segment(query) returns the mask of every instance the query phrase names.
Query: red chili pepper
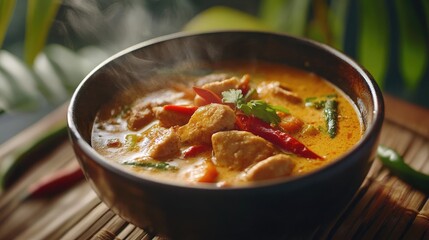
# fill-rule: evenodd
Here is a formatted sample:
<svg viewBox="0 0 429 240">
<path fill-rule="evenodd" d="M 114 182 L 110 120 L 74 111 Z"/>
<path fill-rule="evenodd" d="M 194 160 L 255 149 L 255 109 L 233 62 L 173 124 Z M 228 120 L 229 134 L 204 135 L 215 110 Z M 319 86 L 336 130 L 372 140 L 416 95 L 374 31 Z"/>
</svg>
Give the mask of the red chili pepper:
<svg viewBox="0 0 429 240">
<path fill-rule="evenodd" d="M 213 103 L 215 103 L 222 104 L 222 100 L 217 94 L 210 90 L 197 87 L 193 87 L 193 89 L 196 93 L 199 96 L 205 100 L 208 104 Z"/>
<path fill-rule="evenodd" d="M 163 110 L 176 112 L 178 113 L 191 116 L 198 108 L 197 106 L 191 106 L 173 105 L 166 105 L 162 107 L 165 109 Z"/>
<path fill-rule="evenodd" d="M 323 158 L 313 152 L 309 149 L 302 143 L 288 134 L 279 130 L 275 129 L 265 122 L 255 117 L 251 117 L 241 114 L 237 116 L 237 125 L 239 129 L 243 130 L 248 131 L 265 139 L 271 142 L 284 150 L 295 154 L 302 157 L 314 159 L 321 159 Z"/>
<path fill-rule="evenodd" d="M 193 157 L 195 156 L 210 149 L 210 147 L 206 145 L 195 145 L 190 147 L 185 150 L 184 149 L 183 156 L 185 158 Z"/>
<path fill-rule="evenodd" d="M 27 197 L 43 197 L 49 195 L 51 195 L 64 190 L 72 186 L 76 183 L 84 178 L 83 172 L 78 164 L 76 164 L 69 168 L 62 169 L 50 175 L 46 176 L 39 181 L 35 183 L 28 188 L 28 193 Z"/>
</svg>

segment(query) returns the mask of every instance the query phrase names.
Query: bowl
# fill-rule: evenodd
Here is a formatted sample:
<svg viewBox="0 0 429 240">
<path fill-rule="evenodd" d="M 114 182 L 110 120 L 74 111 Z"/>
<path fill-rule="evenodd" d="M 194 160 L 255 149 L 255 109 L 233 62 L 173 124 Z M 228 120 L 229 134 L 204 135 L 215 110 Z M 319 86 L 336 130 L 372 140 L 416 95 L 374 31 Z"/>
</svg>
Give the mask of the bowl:
<svg viewBox="0 0 429 240">
<path fill-rule="evenodd" d="M 344 54 L 325 45 L 312 41 L 277 33 L 244 31 L 221 31 L 191 34 L 179 33 L 147 41 L 128 48 L 113 56 L 93 70 L 81 83 L 76 90 L 71 100 L 68 112 L 68 124 L 70 137 L 75 153 L 88 181 L 101 200 L 114 212 L 124 219 L 149 232 L 174 239 L 269 239 L 303 237 L 320 224 L 325 224 L 337 217 L 351 200 L 366 176 L 373 158 L 384 115 L 384 107 L 381 93 L 370 74 L 363 68 Z M 260 60 L 284 64 L 311 72 L 323 77 L 346 93 L 354 103 L 361 115 L 364 128 L 363 137 L 354 147 L 337 160 L 314 172 L 285 180 L 268 182 L 248 186 L 221 188 L 208 184 L 194 185 L 174 184 L 138 176 L 105 159 L 91 147 L 91 131 L 97 111 L 115 95 L 138 84 L 144 86 L 146 81 L 163 70 L 184 62 L 192 64 L 204 62 L 213 63 L 226 60 L 252 60 L 256 65 Z"/>
</svg>

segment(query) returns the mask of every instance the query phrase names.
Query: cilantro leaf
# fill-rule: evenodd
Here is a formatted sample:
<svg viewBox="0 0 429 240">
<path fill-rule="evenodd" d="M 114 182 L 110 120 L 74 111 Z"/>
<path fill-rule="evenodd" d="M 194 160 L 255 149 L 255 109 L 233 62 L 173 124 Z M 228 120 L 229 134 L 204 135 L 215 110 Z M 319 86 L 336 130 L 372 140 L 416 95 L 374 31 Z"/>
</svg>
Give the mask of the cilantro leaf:
<svg viewBox="0 0 429 240">
<path fill-rule="evenodd" d="M 222 97 L 223 95 L 222 101 L 225 103 L 232 103 L 236 105 L 237 105 L 242 102 L 244 102 L 244 98 L 241 90 L 234 89 L 230 89 L 230 90 L 222 92 Z"/>
<path fill-rule="evenodd" d="M 221 100 L 225 103 L 231 103 L 235 104 L 237 108 L 245 114 L 249 116 L 254 116 L 268 123 L 278 124 L 280 122 L 280 118 L 275 111 L 285 112 L 283 113 L 289 113 L 289 111 L 283 107 L 279 106 L 272 106 L 264 101 L 260 100 L 251 100 L 247 102 L 243 96 L 242 91 L 238 89 L 230 89 L 230 90 L 222 92 L 223 99 Z"/>
</svg>

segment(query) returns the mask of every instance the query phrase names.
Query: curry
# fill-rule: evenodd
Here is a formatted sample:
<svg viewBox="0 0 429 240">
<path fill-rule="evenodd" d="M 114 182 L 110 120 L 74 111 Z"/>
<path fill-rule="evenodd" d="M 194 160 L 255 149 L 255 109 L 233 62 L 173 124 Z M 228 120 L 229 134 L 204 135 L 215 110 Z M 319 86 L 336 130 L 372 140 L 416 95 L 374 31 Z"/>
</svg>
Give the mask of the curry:
<svg viewBox="0 0 429 240">
<path fill-rule="evenodd" d="M 210 66 L 210 72 L 195 74 L 185 72 L 171 76 L 171 80 L 167 86 L 141 93 L 137 96 L 127 93 L 113 98 L 112 102 L 106 103 L 97 115 L 92 132 L 92 146 L 104 157 L 121 165 L 135 173 L 168 181 L 177 181 L 188 184 L 211 183 L 221 187 L 232 186 L 300 175 L 313 171 L 333 161 L 346 152 L 361 139 L 363 128 L 361 118 L 351 100 L 340 90 L 324 79 L 312 73 L 283 65 L 270 63 L 230 62 Z"/>
</svg>

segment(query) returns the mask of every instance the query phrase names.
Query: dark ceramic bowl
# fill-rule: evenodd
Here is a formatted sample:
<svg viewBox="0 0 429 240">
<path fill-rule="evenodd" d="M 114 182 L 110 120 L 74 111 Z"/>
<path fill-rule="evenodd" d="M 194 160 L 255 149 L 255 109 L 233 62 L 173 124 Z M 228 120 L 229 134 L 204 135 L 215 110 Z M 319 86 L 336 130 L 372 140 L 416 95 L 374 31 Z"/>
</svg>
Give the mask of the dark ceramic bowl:
<svg viewBox="0 0 429 240">
<path fill-rule="evenodd" d="M 188 35 L 178 34 L 145 42 L 129 48 L 110 58 L 87 76 L 77 89 L 71 101 L 68 116 L 69 131 L 75 152 L 89 182 L 103 202 L 124 219 L 149 232 L 168 236 L 174 239 L 247 239 L 251 238 L 270 239 L 307 236 L 308 230 L 335 218 L 351 199 L 363 181 L 370 167 L 383 119 L 384 111 L 381 93 L 371 76 L 360 66 L 343 54 L 327 46 L 311 41 L 275 33 L 230 31 L 232 32 L 214 32 Z M 121 167 L 104 159 L 91 146 L 91 132 L 95 116 L 100 107 L 118 93 L 132 87 L 138 82 L 144 86 L 145 80 L 156 74 L 159 69 L 165 69 L 182 62 L 214 62 L 236 59 L 250 59 L 256 64 L 261 60 L 284 64 L 315 73 L 325 78 L 344 91 L 356 105 L 361 115 L 365 130 L 361 141 L 338 160 L 312 173 L 282 181 L 277 181 L 245 187 L 219 188 L 210 185 L 190 186 L 155 181 L 127 172 Z"/>
</svg>

